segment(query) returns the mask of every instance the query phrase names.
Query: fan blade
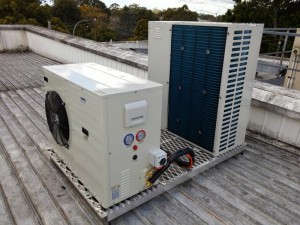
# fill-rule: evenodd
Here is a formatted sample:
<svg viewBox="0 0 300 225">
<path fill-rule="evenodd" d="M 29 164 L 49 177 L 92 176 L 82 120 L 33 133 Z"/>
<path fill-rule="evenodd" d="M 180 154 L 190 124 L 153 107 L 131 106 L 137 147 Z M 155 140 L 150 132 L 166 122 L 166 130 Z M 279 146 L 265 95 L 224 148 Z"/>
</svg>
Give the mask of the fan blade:
<svg viewBox="0 0 300 225">
<path fill-rule="evenodd" d="M 58 93 L 54 91 L 51 91 L 47 93 L 46 98 L 46 113 L 48 125 L 52 134 L 53 138 L 55 139 L 56 143 L 60 145 L 67 146 L 67 145 L 69 138 L 69 126 L 67 114 L 64 104 L 61 98 Z"/>
<path fill-rule="evenodd" d="M 52 133 L 53 137 L 58 144 L 60 144 L 59 140 L 58 139 L 58 133 L 59 131 L 58 126 L 55 122 L 56 125 Z"/>
<path fill-rule="evenodd" d="M 61 124 L 59 124 L 59 127 L 65 130 L 69 129 L 69 128 Z"/>
<path fill-rule="evenodd" d="M 53 92 L 49 92 L 49 93 L 46 99 L 50 110 L 55 113 L 55 111 L 53 105 L 54 105 L 53 100 Z M 51 102 L 50 100 L 51 98 Z"/>
<path fill-rule="evenodd" d="M 52 92 L 52 97 L 51 101 L 52 99 L 52 104 L 54 112 L 57 113 L 57 109 L 59 104 L 59 97 L 57 93 L 56 92 Z"/>
<path fill-rule="evenodd" d="M 67 144 L 67 142 L 64 137 L 60 129 L 57 130 L 59 130 L 58 134 L 59 132 L 59 136 L 61 140 L 61 144 L 63 145 Z"/>
<path fill-rule="evenodd" d="M 60 104 L 56 112 L 57 113 L 62 109 L 64 108 L 64 104 Z"/>
</svg>

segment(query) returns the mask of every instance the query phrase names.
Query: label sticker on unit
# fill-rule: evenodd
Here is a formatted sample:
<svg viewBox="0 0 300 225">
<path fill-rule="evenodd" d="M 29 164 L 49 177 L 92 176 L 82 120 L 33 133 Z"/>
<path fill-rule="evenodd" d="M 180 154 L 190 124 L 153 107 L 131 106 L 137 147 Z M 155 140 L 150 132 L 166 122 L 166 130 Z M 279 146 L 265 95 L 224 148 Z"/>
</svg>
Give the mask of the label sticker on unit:
<svg viewBox="0 0 300 225">
<path fill-rule="evenodd" d="M 84 97 L 80 97 L 80 102 L 84 103 L 85 105 L 86 103 L 86 99 Z"/>
<path fill-rule="evenodd" d="M 118 199 L 120 195 L 120 190 L 119 185 L 112 187 L 112 191 L 111 189 L 112 193 L 112 200 Z"/>
</svg>

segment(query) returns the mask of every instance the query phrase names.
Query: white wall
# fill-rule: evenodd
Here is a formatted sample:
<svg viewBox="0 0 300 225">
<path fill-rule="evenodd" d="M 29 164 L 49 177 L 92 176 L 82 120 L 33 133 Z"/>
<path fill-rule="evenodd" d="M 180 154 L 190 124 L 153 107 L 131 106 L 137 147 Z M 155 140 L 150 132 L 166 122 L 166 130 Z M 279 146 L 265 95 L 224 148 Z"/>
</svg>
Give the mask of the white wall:
<svg viewBox="0 0 300 225">
<path fill-rule="evenodd" d="M 248 129 L 263 134 L 267 136 L 284 142 L 295 146 L 300 147 L 300 91 L 291 90 L 267 84 L 256 82 L 255 88 L 254 88 L 252 96 L 252 101 L 250 115 L 250 120 L 248 125 Z"/>
<path fill-rule="evenodd" d="M 29 48 L 31 51 L 48 58 L 64 63 L 76 63 L 93 62 L 115 69 L 143 78 L 147 79 L 148 75 L 147 71 L 128 65 L 124 63 L 120 62 L 86 51 L 80 49 L 63 43 L 58 41 L 54 40 L 26 31 L 26 34 Z"/>
<path fill-rule="evenodd" d="M 26 35 L 24 31 L 22 30 L 0 30 L 0 50 L 7 51 L 21 51 L 23 47 L 25 51 L 28 47 L 28 45 Z M 21 45 L 24 46 L 22 47 L 21 47 Z"/>
<path fill-rule="evenodd" d="M 87 51 L 90 49 L 84 50 L 61 42 L 71 37 L 68 35 L 52 31 L 42 28 L 30 27 L 27 29 L 0 29 L 0 51 L 14 51 L 29 50 L 40 55 L 62 63 L 76 63 L 93 62 L 112 68 L 146 79 L 148 78 L 148 72 L 145 70 L 132 65 L 127 64 L 123 62 L 121 57 L 126 58 L 132 59 L 132 55 L 133 53 L 120 50 L 118 53 L 120 53 L 120 60 L 117 56 L 115 60 Z M 91 51 L 99 43 L 82 39 L 78 45 L 83 43 L 87 44 L 91 43 Z M 110 47 L 104 47 L 100 43 L 99 52 L 104 51 L 108 54 L 116 48 L 110 50 Z M 30 29 L 41 29 L 41 35 L 31 32 Z M 53 39 L 43 36 L 43 32 L 49 32 L 48 36 L 53 33 Z M 75 40 L 81 38 L 74 37 Z M 135 59 L 139 59 L 137 55 Z"/>
<path fill-rule="evenodd" d="M 267 136 L 284 142 L 292 145 L 300 147 L 300 121 L 290 118 L 262 108 L 251 106 L 251 115 L 249 124 L 247 128 L 253 131 L 258 132 Z"/>
</svg>

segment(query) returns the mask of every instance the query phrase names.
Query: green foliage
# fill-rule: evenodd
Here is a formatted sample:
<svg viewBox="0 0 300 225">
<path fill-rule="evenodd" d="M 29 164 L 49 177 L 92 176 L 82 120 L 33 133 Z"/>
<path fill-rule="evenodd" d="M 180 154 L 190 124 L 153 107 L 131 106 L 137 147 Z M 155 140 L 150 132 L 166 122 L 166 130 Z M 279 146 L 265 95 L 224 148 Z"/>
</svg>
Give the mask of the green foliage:
<svg viewBox="0 0 300 225">
<path fill-rule="evenodd" d="M 133 36 L 134 36 L 134 31 L 137 25 L 138 21 L 142 19 L 151 20 L 158 20 L 158 18 L 156 14 L 144 7 L 142 7 L 137 4 L 132 4 L 128 6 L 123 6 L 125 7 L 121 8 L 116 4 L 114 4 L 110 6 L 111 12 L 110 23 L 111 27 L 112 27 L 118 31 L 118 33 L 119 37 L 123 40 L 128 39 Z"/>
<path fill-rule="evenodd" d="M 197 12 L 189 10 L 188 6 L 186 5 L 181 6 L 183 7 L 175 8 L 169 8 L 166 10 L 161 11 L 159 15 L 161 20 L 174 21 L 197 21 L 199 16 Z"/>
<path fill-rule="evenodd" d="M 39 25 L 36 19 L 28 19 L 28 20 L 24 18 L 22 19 L 19 21 L 18 20 L 18 24 L 23 24 L 36 25 L 36 26 Z"/>
<path fill-rule="evenodd" d="M 52 29 L 55 30 L 65 33 L 70 33 L 67 28 L 58 17 L 52 17 L 50 20 Z"/>
<path fill-rule="evenodd" d="M 148 38 L 148 20 L 146 19 L 140 19 L 138 22 L 136 27 L 134 31 L 134 36 L 129 39 L 133 41 L 142 40 L 147 40 Z"/>
<path fill-rule="evenodd" d="M 8 16 L 7 15 L 4 19 L 0 19 L 0 24 L 15 24 L 16 21 L 14 17 Z"/>
<path fill-rule="evenodd" d="M 210 21 L 215 22 L 216 21 L 216 17 L 210 14 L 205 14 L 201 13 L 200 15 L 199 13 L 199 18 L 202 20 Z"/>
<path fill-rule="evenodd" d="M 80 11 L 75 0 L 54 0 L 54 3 L 51 10 L 53 16 L 56 17 L 60 18 L 60 19 L 69 29 L 69 31 L 71 31 L 73 27 L 77 22 L 81 20 L 81 16 Z"/>
<path fill-rule="evenodd" d="M 110 40 L 110 39 L 115 40 L 117 39 L 117 33 L 106 25 L 102 25 L 98 24 L 94 27 L 95 28 L 91 30 L 90 35 L 90 39 L 92 39 L 101 42 L 106 42 Z"/>
<path fill-rule="evenodd" d="M 38 23 L 33 22 L 33 24 L 39 24 L 46 25 L 47 23 L 47 19 L 50 18 L 50 13 L 49 6 L 47 5 L 41 5 L 42 2 L 38 0 L 29 0 L 25 1 L 19 0 L 0 0 L 0 21 L 1 23 L 12 24 L 19 22 L 19 21 L 28 23 L 28 19 L 32 18 L 36 20 L 37 22 Z"/>
<path fill-rule="evenodd" d="M 25 17 L 28 18 L 35 18 L 38 22 L 44 26 L 48 25 L 47 24 L 47 20 L 51 17 L 51 7 L 48 5 L 40 5 L 36 3 L 30 3 L 32 4 L 28 4 L 26 8 L 26 12 Z"/>
<path fill-rule="evenodd" d="M 105 4 L 105 3 L 99 0 L 76 0 L 76 1 L 79 7 L 80 6 L 89 6 L 93 8 L 96 8 L 102 12 L 108 15 L 110 15 L 110 11 Z"/>
<path fill-rule="evenodd" d="M 264 23 L 266 27 L 300 27 L 300 15 L 299 11 L 300 7 L 300 0 L 249 0 L 247 1 L 235 0 L 235 4 L 233 10 L 229 10 L 222 16 L 222 20 L 228 22 L 235 22 L 258 23 Z"/>
<path fill-rule="evenodd" d="M 110 5 L 109 8 L 110 12 L 112 12 L 120 10 L 120 5 L 116 3 L 114 3 Z"/>
</svg>

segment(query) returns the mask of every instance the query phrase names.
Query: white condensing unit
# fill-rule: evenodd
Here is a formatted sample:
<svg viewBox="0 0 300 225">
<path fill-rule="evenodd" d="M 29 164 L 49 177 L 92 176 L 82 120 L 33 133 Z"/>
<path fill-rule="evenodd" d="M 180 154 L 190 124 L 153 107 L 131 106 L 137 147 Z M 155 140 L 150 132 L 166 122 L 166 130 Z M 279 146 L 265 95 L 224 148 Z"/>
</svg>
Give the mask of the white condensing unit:
<svg viewBox="0 0 300 225">
<path fill-rule="evenodd" d="M 163 84 L 162 127 L 199 146 L 216 156 L 243 144 L 245 140 L 246 129 L 249 117 L 249 112 L 253 83 L 255 76 L 259 51 L 263 29 L 263 24 L 242 24 L 199 22 L 149 22 L 149 79 Z"/>
<path fill-rule="evenodd" d="M 44 82 L 46 93 L 46 110 L 47 120 L 52 136 L 50 140 L 55 152 L 76 175 L 96 198 L 105 209 L 142 191 L 147 188 L 146 174 L 157 164 L 156 158 L 160 160 L 161 166 L 166 160 L 166 155 L 162 155 L 160 147 L 162 85 L 93 63 L 44 66 Z"/>
</svg>

